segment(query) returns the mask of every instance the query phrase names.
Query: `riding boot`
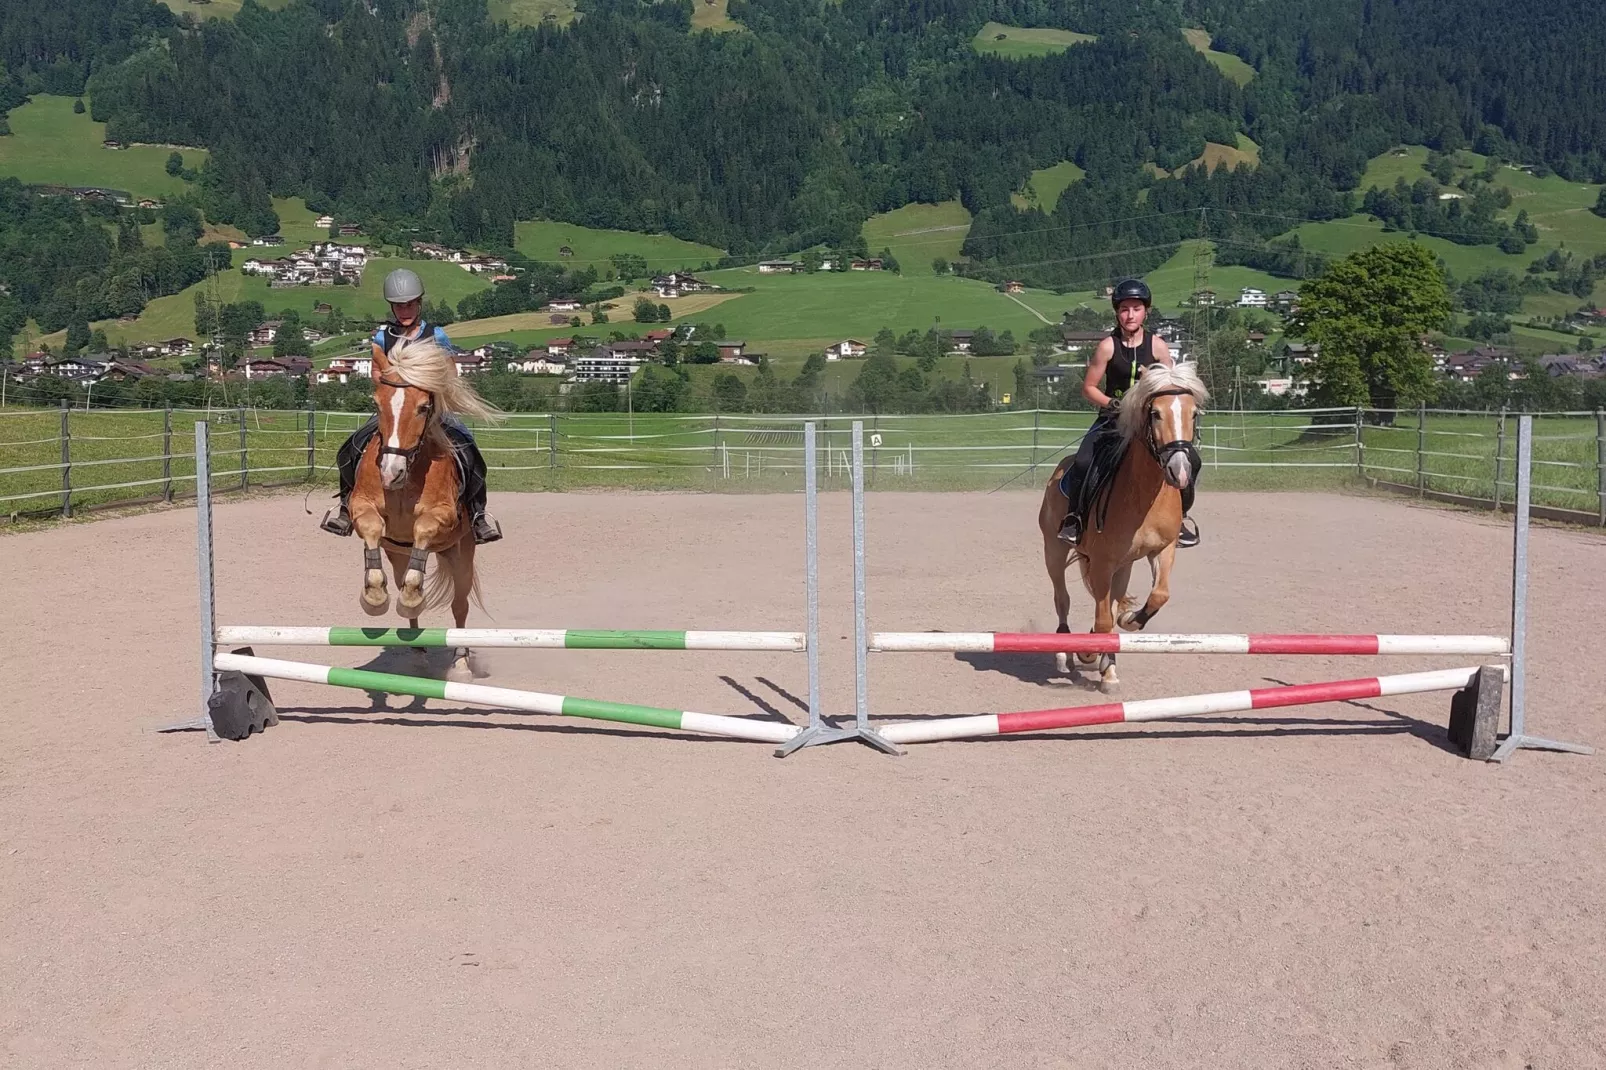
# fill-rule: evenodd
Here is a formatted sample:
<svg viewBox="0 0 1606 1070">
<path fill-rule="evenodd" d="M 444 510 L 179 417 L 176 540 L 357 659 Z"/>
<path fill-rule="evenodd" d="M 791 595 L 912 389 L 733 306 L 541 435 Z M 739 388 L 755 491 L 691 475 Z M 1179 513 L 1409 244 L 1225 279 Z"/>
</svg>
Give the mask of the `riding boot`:
<svg viewBox="0 0 1606 1070">
<path fill-rule="evenodd" d="M 1068 512 L 1058 533 L 1058 539 L 1074 546 L 1078 544 L 1080 538 L 1082 525 L 1081 519 L 1075 512 Z"/>
<path fill-rule="evenodd" d="M 472 529 L 476 544 L 480 545 L 500 540 L 503 536 L 499 524 L 492 515 L 484 511 L 472 515 L 471 522 Z"/>
<path fill-rule="evenodd" d="M 321 529 L 329 532 L 338 536 L 348 536 L 354 531 L 346 500 L 343 496 L 336 504 L 328 510 L 320 524 Z"/>
</svg>

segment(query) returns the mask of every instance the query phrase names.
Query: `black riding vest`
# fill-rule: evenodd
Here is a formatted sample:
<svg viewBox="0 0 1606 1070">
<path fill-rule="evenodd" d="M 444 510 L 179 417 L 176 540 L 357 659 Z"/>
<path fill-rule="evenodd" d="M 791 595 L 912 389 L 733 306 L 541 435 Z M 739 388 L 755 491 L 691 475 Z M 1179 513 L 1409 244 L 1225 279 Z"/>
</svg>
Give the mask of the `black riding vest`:
<svg viewBox="0 0 1606 1070">
<path fill-rule="evenodd" d="M 1136 368 L 1148 367 L 1160 363 L 1152 354 L 1152 335 L 1145 329 L 1137 347 L 1128 347 L 1122 342 L 1121 333 L 1118 329 L 1112 331 L 1110 336 L 1114 344 L 1114 351 L 1106 369 L 1103 390 L 1112 400 L 1119 400 L 1136 381 Z"/>
</svg>

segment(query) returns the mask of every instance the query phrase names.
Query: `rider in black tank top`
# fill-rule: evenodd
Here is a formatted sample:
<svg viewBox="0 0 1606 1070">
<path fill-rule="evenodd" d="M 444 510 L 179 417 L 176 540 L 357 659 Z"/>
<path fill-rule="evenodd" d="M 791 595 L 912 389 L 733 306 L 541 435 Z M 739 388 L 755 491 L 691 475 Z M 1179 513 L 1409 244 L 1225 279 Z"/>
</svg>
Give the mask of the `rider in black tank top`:
<svg viewBox="0 0 1606 1070">
<path fill-rule="evenodd" d="M 1119 320 L 1123 320 L 1124 331 L 1120 326 L 1109 334 L 1112 348 L 1096 385 L 1093 381 L 1103 342 L 1091 360 L 1082 393 L 1088 400 L 1100 406 L 1093 423 L 1083 438 L 1075 456 L 1065 472 L 1061 487 L 1070 500 L 1069 508 L 1059 538 L 1074 544 L 1080 539 L 1083 518 L 1077 514 L 1079 491 L 1088 473 L 1098 442 L 1116 433 L 1113 426 L 1117 410 L 1116 404 L 1135 383 L 1143 368 L 1170 363 L 1155 356 L 1155 337 L 1141 324 L 1153 304 L 1149 288 L 1141 280 L 1127 279 L 1114 288 L 1111 299 Z M 1183 493 L 1184 522 L 1178 545 L 1184 547 L 1198 545 L 1198 532 L 1185 513 L 1191 508 L 1195 483 L 1191 482 Z M 1124 339 L 1126 331 L 1139 331 L 1137 345 L 1128 346 Z"/>
</svg>

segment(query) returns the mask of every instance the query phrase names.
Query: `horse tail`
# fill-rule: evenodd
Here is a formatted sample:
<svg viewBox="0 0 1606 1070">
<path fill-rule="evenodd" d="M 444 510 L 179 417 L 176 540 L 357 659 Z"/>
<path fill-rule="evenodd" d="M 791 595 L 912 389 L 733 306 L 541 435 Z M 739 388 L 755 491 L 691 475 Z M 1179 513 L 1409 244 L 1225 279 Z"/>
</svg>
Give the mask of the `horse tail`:
<svg viewBox="0 0 1606 1070">
<path fill-rule="evenodd" d="M 436 554 L 433 564 L 426 576 L 423 592 L 425 609 L 441 608 L 450 604 L 454 596 L 455 586 L 453 571 Z M 469 576 L 469 595 L 472 602 L 483 612 L 487 612 L 476 562 L 470 561 Z"/>
<path fill-rule="evenodd" d="M 1091 563 L 1089 557 L 1078 547 L 1073 550 L 1067 565 L 1073 564 L 1077 566 L 1079 574 L 1085 589 L 1091 597 L 1093 593 L 1091 582 Z"/>
</svg>

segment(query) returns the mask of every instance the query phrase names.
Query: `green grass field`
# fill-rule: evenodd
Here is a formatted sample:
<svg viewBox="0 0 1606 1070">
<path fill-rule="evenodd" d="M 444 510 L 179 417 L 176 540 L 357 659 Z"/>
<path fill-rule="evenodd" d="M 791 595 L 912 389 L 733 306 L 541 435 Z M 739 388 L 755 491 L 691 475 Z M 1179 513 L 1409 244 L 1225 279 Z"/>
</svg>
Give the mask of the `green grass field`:
<svg viewBox="0 0 1606 1070">
<path fill-rule="evenodd" d="M 467 295 L 491 284 L 455 265 L 437 262 L 379 258 L 369 261 L 360 286 L 269 288 L 266 280 L 230 269 L 219 274 L 216 284 L 218 298 L 225 303 L 258 300 L 270 317 L 287 308 L 296 309 L 304 318 L 312 315 L 313 305 L 322 302 L 342 309 L 348 314 L 383 318 L 388 311 L 382 296 L 383 277 L 391 270 L 404 266 L 418 272 L 425 281 L 430 301 L 444 299 L 454 306 Z M 176 294 L 152 300 L 138 319 L 129 324 L 114 320 L 97 321 L 90 326 L 104 330 L 111 344 L 151 341 L 181 336 L 195 339 L 194 295 L 210 285 L 203 281 Z M 62 331 L 32 339 L 59 347 L 65 336 Z M 236 250 L 235 262 L 263 251 Z"/>
<path fill-rule="evenodd" d="M 1247 85 L 1253 78 L 1256 72 L 1253 67 L 1236 55 L 1213 50 L 1211 37 L 1209 33 L 1203 29 L 1191 28 L 1182 31 L 1189 44 L 1202 54 L 1230 80 L 1241 87 Z"/>
<path fill-rule="evenodd" d="M 515 228 L 515 244 L 518 251 L 534 260 L 579 266 L 592 265 L 604 270 L 611 266 L 609 258 L 617 254 L 636 254 L 646 259 L 651 270 L 661 272 L 685 269 L 696 270 L 705 262 L 716 262 L 725 254 L 720 250 L 664 234 L 653 235 L 592 228 L 566 223 L 540 221 L 516 223 Z M 564 245 L 572 249 L 573 257 L 561 257 L 559 251 Z"/>
<path fill-rule="evenodd" d="M 242 5 L 241 0 L 210 0 L 210 2 L 197 2 L 197 0 L 161 0 L 162 3 L 176 14 L 191 14 L 198 20 L 203 21 L 209 18 L 231 18 L 237 15 Z M 256 0 L 260 5 L 271 10 L 277 10 L 288 6 L 291 0 Z"/>
<path fill-rule="evenodd" d="M 1172 258 L 1145 277 L 1153 292 L 1156 306 L 1169 313 L 1177 312 L 1194 290 L 1194 250 L 1197 242 L 1189 241 L 1181 244 L 1178 251 Z M 1252 287 L 1272 293 L 1285 289 L 1297 289 L 1297 283 L 1275 277 L 1248 267 L 1213 265 L 1210 271 L 1210 289 L 1214 290 L 1220 303 L 1231 304 L 1236 302 L 1242 289 Z"/>
<path fill-rule="evenodd" d="M 1073 183 L 1085 177 L 1085 171 L 1072 161 L 1063 161 L 1049 167 L 1033 171 L 1024 188 L 1010 197 L 1012 202 L 1020 211 L 1037 208 L 1046 213 L 1053 213 L 1062 193 Z"/>
<path fill-rule="evenodd" d="M 693 6 L 691 25 L 694 30 L 708 30 L 716 32 L 731 32 L 743 30 L 744 26 L 729 17 L 728 8 L 728 0 L 692 0 Z"/>
<path fill-rule="evenodd" d="M 93 122 L 87 113 L 73 114 L 74 97 L 39 95 L 9 113 L 12 135 L 0 138 L 0 177 L 15 177 L 26 183 L 77 186 L 101 186 L 125 190 L 138 197 L 161 199 L 184 192 L 189 184 L 164 172 L 171 147 L 137 146 L 117 150 L 104 148 L 105 124 Z M 204 149 L 181 148 L 187 168 L 199 168 L 208 156 Z"/>
<path fill-rule="evenodd" d="M 865 222 L 862 232 L 872 256 L 889 247 L 906 275 L 932 275 L 931 263 L 937 256 L 952 261 L 960 258 L 961 250 L 971 224 L 971 215 L 958 200 L 933 204 L 912 203 L 895 210 L 873 216 Z"/>
<path fill-rule="evenodd" d="M 990 21 L 973 38 L 972 45 L 978 52 L 1010 59 L 1030 58 L 1059 53 L 1075 45 L 1097 40 L 1096 36 L 1059 29 L 1017 27 Z"/>
<path fill-rule="evenodd" d="M 518 413 L 501 426 L 475 432 L 488 452 L 491 492 L 612 486 L 739 491 L 798 490 L 803 418 L 820 424 L 822 487 L 836 491 L 846 487 L 850 423 L 859 418 L 882 443 L 865 451 L 872 489 L 991 489 L 1015 476 L 1014 485 L 1034 487 L 1046 479 L 1046 466 L 1073 448 L 1089 421 L 1089 412 L 998 412 L 973 416 L 558 414 L 556 458 L 552 452 L 552 416 Z M 1361 476 L 1414 487 L 1418 477 L 1418 434 L 1414 414 L 1405 414 L 1396 428 L 1365 427 L 1363 460 L 1358 466 L 1353 424 L 1319 425 L 1300 413 L 1212 413 L 1201 426 L 1201 509 L 1207 516 L 1211 491 L 1230 489 L 1337 489 L 1361 485 Z M 163 492 L 163 415 L 160 411 L 120 410 L 69 414 L 74 508 L 125 501 Z M 248 410 L 243 414 L 247 488 L 288 483 L 332 486 L 334 451 L 365 416 L 358 413 L 316 413 L 309 455 L 307 413 Z M 61 497 L 59 411 L 0 410 L 0 516 L 59 510 Z M 1420 465 L 1425 488 L 1490 500 L 1495 490 L 1497 418 L 1486 414 L 1429 413 Z M 1535 425 L 1534 502 L 1593 514 L 1598 506 L 1593 418 L 1544 416 Z M 235 409 L 173 413 L 170 470 L 175 497 L 193 492 L 193 425 L 197 418 L 210 420 L 214 490 L 240 489 L 241 420 Z M 1513 434 L 1507 433 L 1500 469 L 1502 501 L 1511 501 Z"/>
<path fill-rule="evenodd" d="M 489 0 L 487 5 L 489 15 L 493 20 L 508 23 L 515 26 L 538 26 L 549 14 L 558 25 L 567 25 L 576 18 L 576 10 L 573 0 Z"/>
</svg>

